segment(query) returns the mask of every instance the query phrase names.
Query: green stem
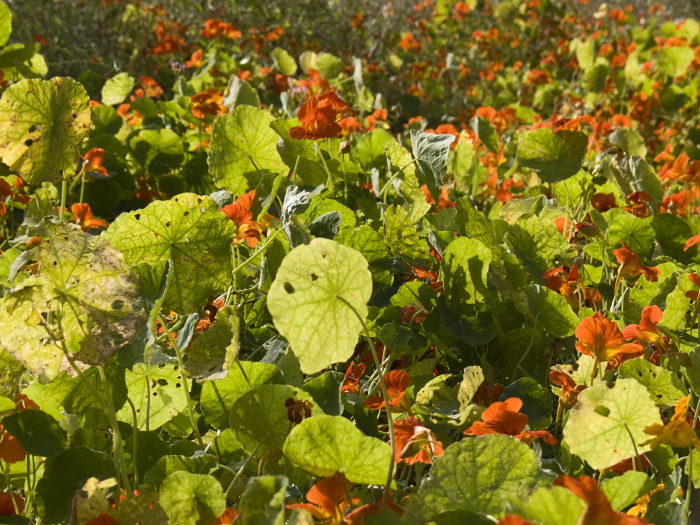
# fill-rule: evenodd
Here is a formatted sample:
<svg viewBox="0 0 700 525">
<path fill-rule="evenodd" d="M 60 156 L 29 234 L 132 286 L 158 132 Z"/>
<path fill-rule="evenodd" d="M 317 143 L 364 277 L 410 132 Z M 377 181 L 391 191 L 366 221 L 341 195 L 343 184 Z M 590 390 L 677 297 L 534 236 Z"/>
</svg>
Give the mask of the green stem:
<svg viewBox="0 0 700 525">
<path fill-rule="evenodd" d="M 388 475 L 384 493 L 383 504 L 386 505 L 390 502 L 391 483 L 393 478 L 395 447 L 395 437 L 393 420 L 390 401 L 388 396 L 387 387 L 382 373 L 380 372 L 379 377 L 385 409 L 389 431 L 391 456 Z M 336 295 L 336 298 L 346 304 L 353 312 L 361 324 L 371 351 L 376 368 L 381 371 L 381 364 L 375 346 L 374 341 L 368 330 L 364 320 L 354 306 L 341 296 Z"/>
<path fill-rule="evenodd" d="M 693 466 L 692 457 L 693 447 L 690 445 L 688 454 L 687 465 L 688 477 L 685 498 L 684 502 L 683 509 L 684 520 L 686 524 L 690 524 L 690 507 L 691 497 L 693 486 L 692 476 L 693 474 L 692 470 Z"/>
<path fill-rule="evenodd" d="M 379 193 L 377 197 L 381 197 L 386 191 L 391 183 L 395 179 L 402 174 L 403 170 L 417 161 L 414 159 L 399 169 L 397 172 L 390 176 L 390 177 L 384 186 Z M 385 197 L 385 203 L 386 201 L 386 195 Z"/>
<path fill-rule="evenodd" d="M 68 190 L 67 185 L 67 179 L 63 179 L 61 189 L 61 198 L 59 221 L 63 222 L 65 217 L 66 211 L 66 202 Z"/>
<path fill-rule="evenodd" d="M 261 440 L 256 446 L 240 468 L 229 485 L 225 492 L 225 497 L 228 498 L 228 496 L 233 489 L 236 483 L 251 460 L 254 456 L 257 451 L 263 443 Z"/>
<path fill-rule="evenodd" d="M 252 255 L 247 259 L 241 263 L 235 268 L 232 271 L 232 277 L 241 269 L 247 265 L 251 261 L 261 254 L 269 245 L 274 238 L 282 229 L 279 229 L 274 231 L 274 232 L 258 250 Z"/>
<path fill-rule="evenodd" d="M 530 352 L 534 342 L 539 315 L 539 311 L 535 317 L 533 325 L 531 338 L 528 347 L 521 357 L 516 366 L 511 377 L 511 380 L 514 381 L 517 372 L 521 367 L 522 364 L 529 353 Z"/>
<path fill-rule="evenodd" d="M 137 464 L 138 441 L 137 436 L 137 415 L 135 407 L 133 403 L 127 395 L 126 400 L 130 406 L 132 412 L 133 428 L 133 436 L 132 459 L 134 479 L 134 486 L 138 487 L 140 483 L 139 474 Z"/>
<path fill-rule="evenodd" d="M 204 444 L 194 415 L 189 388 L 189 383 L 183 371 L 182 378 L 183 386 L 187 404 L 187 408 L 188 414 L 195 436 L 200 447 L 204 450 Z M 184 365 L 182 351 L 173 337 L 168 327 L 167 322 L 163 316 L 159 313 L 159 318 L 166 331 L 167 336 L 176 353 L 180 369 L 182 372 Z"/>
<path fill-rule="evenodd" d="M 637 471 L 641 470 L 638 465 L 637 460 L 639 457 L 639 455 L 635 441 L 631 432 L 626 422 L 623 423 L 627 431 L 631 441 L 632 442 L 635 453 L 635 455 L 632 459 L 633 470 Z"/>
<path fill-rule="evenodd" d="M 107 408 L 107 414 L 113 427 L 113 433 L 115 456 L 120 466 L 122 472 L 124 487 L 127 491 L 127 495 L 131 495 L 131 491 L 123 446 L 123 442 L 116 417 L 116 412 L 114 408 L 110 387 L 105 374 L 103 366 L 96 366 L 103 386 L 103 389 L 106 394 L 106 399 L 105 403 Z M 136 433 L 136 427 L 132 431 Z M 137 460 L 134 457 L 134 462 Z"/>
</svg>

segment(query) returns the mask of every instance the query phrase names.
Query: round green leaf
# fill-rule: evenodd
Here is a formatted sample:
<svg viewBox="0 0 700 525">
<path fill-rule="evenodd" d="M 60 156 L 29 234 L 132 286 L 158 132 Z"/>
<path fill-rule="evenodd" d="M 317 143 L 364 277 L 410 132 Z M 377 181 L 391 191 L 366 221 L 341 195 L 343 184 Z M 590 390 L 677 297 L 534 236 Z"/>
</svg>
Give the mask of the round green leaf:
<svg viewBox="0 0 700 525">
<path fill-rule="evenodd" d="M 371 295 L 372 281 L 366 259 L 357 251 L 327 239 L 317 238 L 307 245 L 298 246 L 285 257 L 268 294 L 268 307 L 277 329 L 290 343 L 304 373 L 311 374 L 319 371 L 333 363 L 345 361 L 351 357 L 363 324 L 354 311 L 353 307 L 364 322 L 367 315 L 367 303 Z"/>
<path fill-rule="evenodd" d="M 196 525 L 204 523 L 211 523 L 219 517 L 226 507 L 226 499 L 221 485 L 217 479 L 211 476 L 200 474 L 193 474 L 183 471 L 178 471 L 169 475 L 163 482 L 160 492 L 160 503 L 167 515 L 171 525 Z"/>
<path fill-rule="evenodd" d="M 644 428 L 655 423 L 661 424 L 659 412 L 646 387 L 633 379 L 618 379 L 613 388 L 609 388 L 603 383 L 588 388 L 579 394 L 578 402 L 571 411 L 564 432 L 564 438 L 569 446 L 571 453 L 579 456 L 595 469 L 607 468 L 623 460 L 651 450 L 649 445 L 643 446 L 639 444 L 650 439 L 649 435 L 644 433 Z"/>
<path fill-rule="evenodd" d="M 2 422 L 5 429 L 16 438 L 20 445 L 30 454 L 46 457 L 55 456 L 63 452 L 67 444 L 67 433 L 52 416 L 41 410 L 25 410 L 4 418 Z"/>
<path fill-rule="evenodd" d="M 460 237 L 450 243 L 444 252 L 443 266 L 445 291 L 449 307 L 453 313 L 459 314 L 465 310 L 464 305 L 471 304 L 483 301 L 488 295 L 487 284 L 487 276 L 492 257 L 491 252 L 488 247 L 478 240 Z"/>
<path fill-rule="evenodd" d="M 539 325 L 545 328 L 552 337 L 562 338 L 573 335 L 579 323 L 578 317 L 573 311 L 570 306 L 562 296 L 551 290 L 542 286 L 533 284 L 524 288 L 529 313 L 536 318 Z"/>
<path fill-rule="evenodd" d="M 338 472 L 342 472 L 349 481 L 360 483 L 386 485 L 391 454 L 389 446 L 381 440 L 366 435 L 349 420 L 341 416 L 320 415 L 305 420 L 293 429 L 287 438 L 283 451 L 294 464 L 318 476 L 329 477 Z"/>
<path fill-rule="evenodd" d="M 257 187 L 264 172 L 271 171 L 277 173 L 285 166 L 277 150 L 278 135 L 269 127 L 273 119 L 267 112 L 251 106 L 242 105 L 237 107 L 230 113 L 216 119 L 213 126 L 211 145 L 208 158 L 209 169 L 217 187 L 225 189 L 234 194 L 239 195 Z"/>
<path fill-rule="evenodd" d="M 102 88 L 101 94 L 102 96 L 102 104 L 110 106 L 122 103 L 131 92 L 134 86 L 135 81 L 133 77 L 126 72 L 122 72 L 107 80 Z"/>
<path fill-rule="evenodd" d="M 12 28 L 12 15 L 11 11 L 7 5 L 4 1 L 0 0 L 0 46 L 4 46 L 7 42 L 10 36 Z"/>
<path fill-rule="evenodd" d="M 481 437 L 465 439 L 448 447 L 443 455 L 435 461 L 428 478 L 424 480 L 416 494 L 411 499 L 404 518 L 408 525 L 423 523 L 440 513 L 450 511 L 467 511 L 482 515 L 498 515 L 503 513 L 508 498 L 526 499 L 534 489 L 549 485 L 554 476 L 542 470 L 538 459 L 533 451 L 524 443 L 505 435 L 489 435 Z"/>
<path fill-rule="evenodd" d="M 578 525 L 580 517 L 586 507 L 586 503 L 580 498 L 564 487 L 553 486 L 549 489 L 543 488 L 537 489 L 529 498 L 526 503 L 515 500 L 510 501 L 517 514 L 527 520 L 540 525 Z"/>
<path fill-rule="evenodd" d="M 545 182 L 554 183 L 568 178 L 574 175 L 581 169 L 588 142 L 588 138 L 583 132 L 566 130 L 555 132 L 545 127 L 525 133 L 519 140 L 517 151 L 517 159 L 520 164 L 535 171 Z"/>
<path fill-rule="evenodd" d="M 48 81 L 37 79 L 26 79 L 12 85 L 4 92 L 0 101 L 0 156 L 3 162 L 30 184 L 39 184 L 44 181 L 55 182 L 76 173 L 80 144 L 92 128 L 89 96 L 81 84 L 69 78 L 56 77 Z"/>
<path fill-rule="evenodd" d="M 677 373 L 654 364 L 644 359 L 639 358 L 626 361 L 621 364 L 618 370 L 621 377 L 634 379 L 649 389 L 652 398 L 656 404 L 662 407 L 670 407 L 674 406 L 683 398 L 688 394 L 687 389 L 681 376 Z"/>
<path fill-rule="evenodd" d="M 229 284 L 231 269 L 230 243 L 235 235 L 235 225 L 219 210 L 215 201 L 209 197 L 185 192 L 168 201 L 155 201 L 145 208 L 121 215 L 103 235 L 116 248 L 122 252 L 127 263 L 132 266 L 142 263 L 152 264 L 168 259 L 172 261 L 170 283 L 163 306 L 180 313 L 189 313 L 196 310 L 203 301 Z"/>
<path fill-rule="evenodd" d="M 294 75 L 297 70 L 297 65 L 294 59 L 285 49 L 277 47 L 273 49 L 270 53 L 271 56 L 278 65 L 281 72 L 287 75 Z"/>
</svg>

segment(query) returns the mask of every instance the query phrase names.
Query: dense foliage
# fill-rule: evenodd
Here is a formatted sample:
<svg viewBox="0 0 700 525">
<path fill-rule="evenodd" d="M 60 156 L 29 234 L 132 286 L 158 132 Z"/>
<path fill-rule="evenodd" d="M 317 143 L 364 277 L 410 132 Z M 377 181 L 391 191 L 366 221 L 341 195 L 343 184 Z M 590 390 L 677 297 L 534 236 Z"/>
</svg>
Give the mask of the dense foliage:
<svg viewBox="0 0 700 525">
<path fill-rule="evenodd" d="M 102 1 L 135 51 L 105 78 L 95 66 L 78 75 L 49 77 L 44 37 L 9 45 L 13 25 L 23 25 L 0 0 L 0 241 L 0 505 L 2 523 L 151 524 L 515 524 L 684 523 L 699 513 L 700 441 L 696 430 L 700 405 L 700 114 L 700 24 L 693 19 L 671 20 L 661 7 L 588 10 L 577 2 L 425 0 L 402 9 L 386 3 L 375 17 L 339 1 L 305 13 L 317 28 L 325 16 L 334 22 L 318 35 L 302 25 L 254 25 L 275 16 L 242 9 L 233 17 L 187 18 L 146 2 Z M 348 34 L 342 50 L 321 48 L 335 34 Z"/>
</svg>

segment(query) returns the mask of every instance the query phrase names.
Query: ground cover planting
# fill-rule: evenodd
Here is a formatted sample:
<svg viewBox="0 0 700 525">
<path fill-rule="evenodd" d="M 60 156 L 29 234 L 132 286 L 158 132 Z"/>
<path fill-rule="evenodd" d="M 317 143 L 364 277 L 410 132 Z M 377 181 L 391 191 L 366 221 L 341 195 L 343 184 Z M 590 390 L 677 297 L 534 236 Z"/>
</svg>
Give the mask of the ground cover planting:
<svg viewBox="0 0 700 525">
<path fill-rule="evenodd" d="M 105 0 L 96 8 L 113 17 L 134 53 L 106 75 L 98 58 L 73 77 L 60 74 L 60 40 L 36 33 L 31 41 L 13 41 L 25 21 L 0 0 L 0 522 L 21 524 L 330 525 L 514 524 L 693 524 L 700 514 L 700 324 L 700 114 L 700 23 L 673 16 L 660 4 L 616 8 L 550 0 L 430 0 L 349 12 L 343 1 L 307 14 L 306 27 L 271 9 L 261 14 L 224 3 L 180 11 L 145 2 Z M 346 41 L 328 37 L 330 21 Z"/>
</svg>

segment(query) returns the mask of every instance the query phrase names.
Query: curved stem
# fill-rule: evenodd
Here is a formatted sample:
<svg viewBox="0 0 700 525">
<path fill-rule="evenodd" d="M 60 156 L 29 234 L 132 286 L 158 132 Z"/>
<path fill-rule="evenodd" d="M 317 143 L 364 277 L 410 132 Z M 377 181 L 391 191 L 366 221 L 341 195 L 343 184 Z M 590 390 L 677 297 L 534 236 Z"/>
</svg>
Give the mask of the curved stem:
<svg viewBox="0 0 700 525">
<path fill-rule="evenodd" d="M 361 323 L 366 338 L 371 351 L 376 368 L 380 370 L 379 377 L 381 388 L 389 430 L 391 456 L 387 481 L 384 494 L 383 503 L 385 506 L 389 503 L 391 488 L 391 483 L 393 478 L 395 447 L 395 437 L 392 413 L 386 385 L 381 368 L 381 364 L 375 346 L 374 341 L 368 330 L 364 320 L 354 307 L 342 296 L 336 295 L 336 297 L 351 309 Z"/>
<path fill-rule="evenodd" d="M 139 475 L 137 463 L 138 442 L 137 435 L 137 415 L 135 407 L 133 403 L 127 395 L 126 400 L 130 406 L 132 412 L 133 426 L 133 438 L 132 455 L 132 459 L 134 479 L 134 483 L 135 487 L 139 487 Z"/>
<path fill-rule="evenodd" d="M 182 351 L 172 336 L 170 329 L 168 327 L 166 319 L 159 313 L 159 318 L 164 328 L 170 342 L 176 353 L 180 369 L 182 372 L 182 379 L 187 405 L 188 414 L 195 436 L 200 447 L 204 450 L 204 445 L 201 434 L 195 419 L 189 389 L 189 383 L 183 371 L 184 364 L 182 356 Z"/>
<path fill-rule="evenodd" d="M 226 499 L 233 488 L 234 488 L 235 484 L 241 476 L 246 467 L 252 459 L 257 451 L 263 443 L 263 441 L 260 441 L 253 450 L 247 458 L 236 474 L 226 490 L 224 494 Z"/>
</svg>

